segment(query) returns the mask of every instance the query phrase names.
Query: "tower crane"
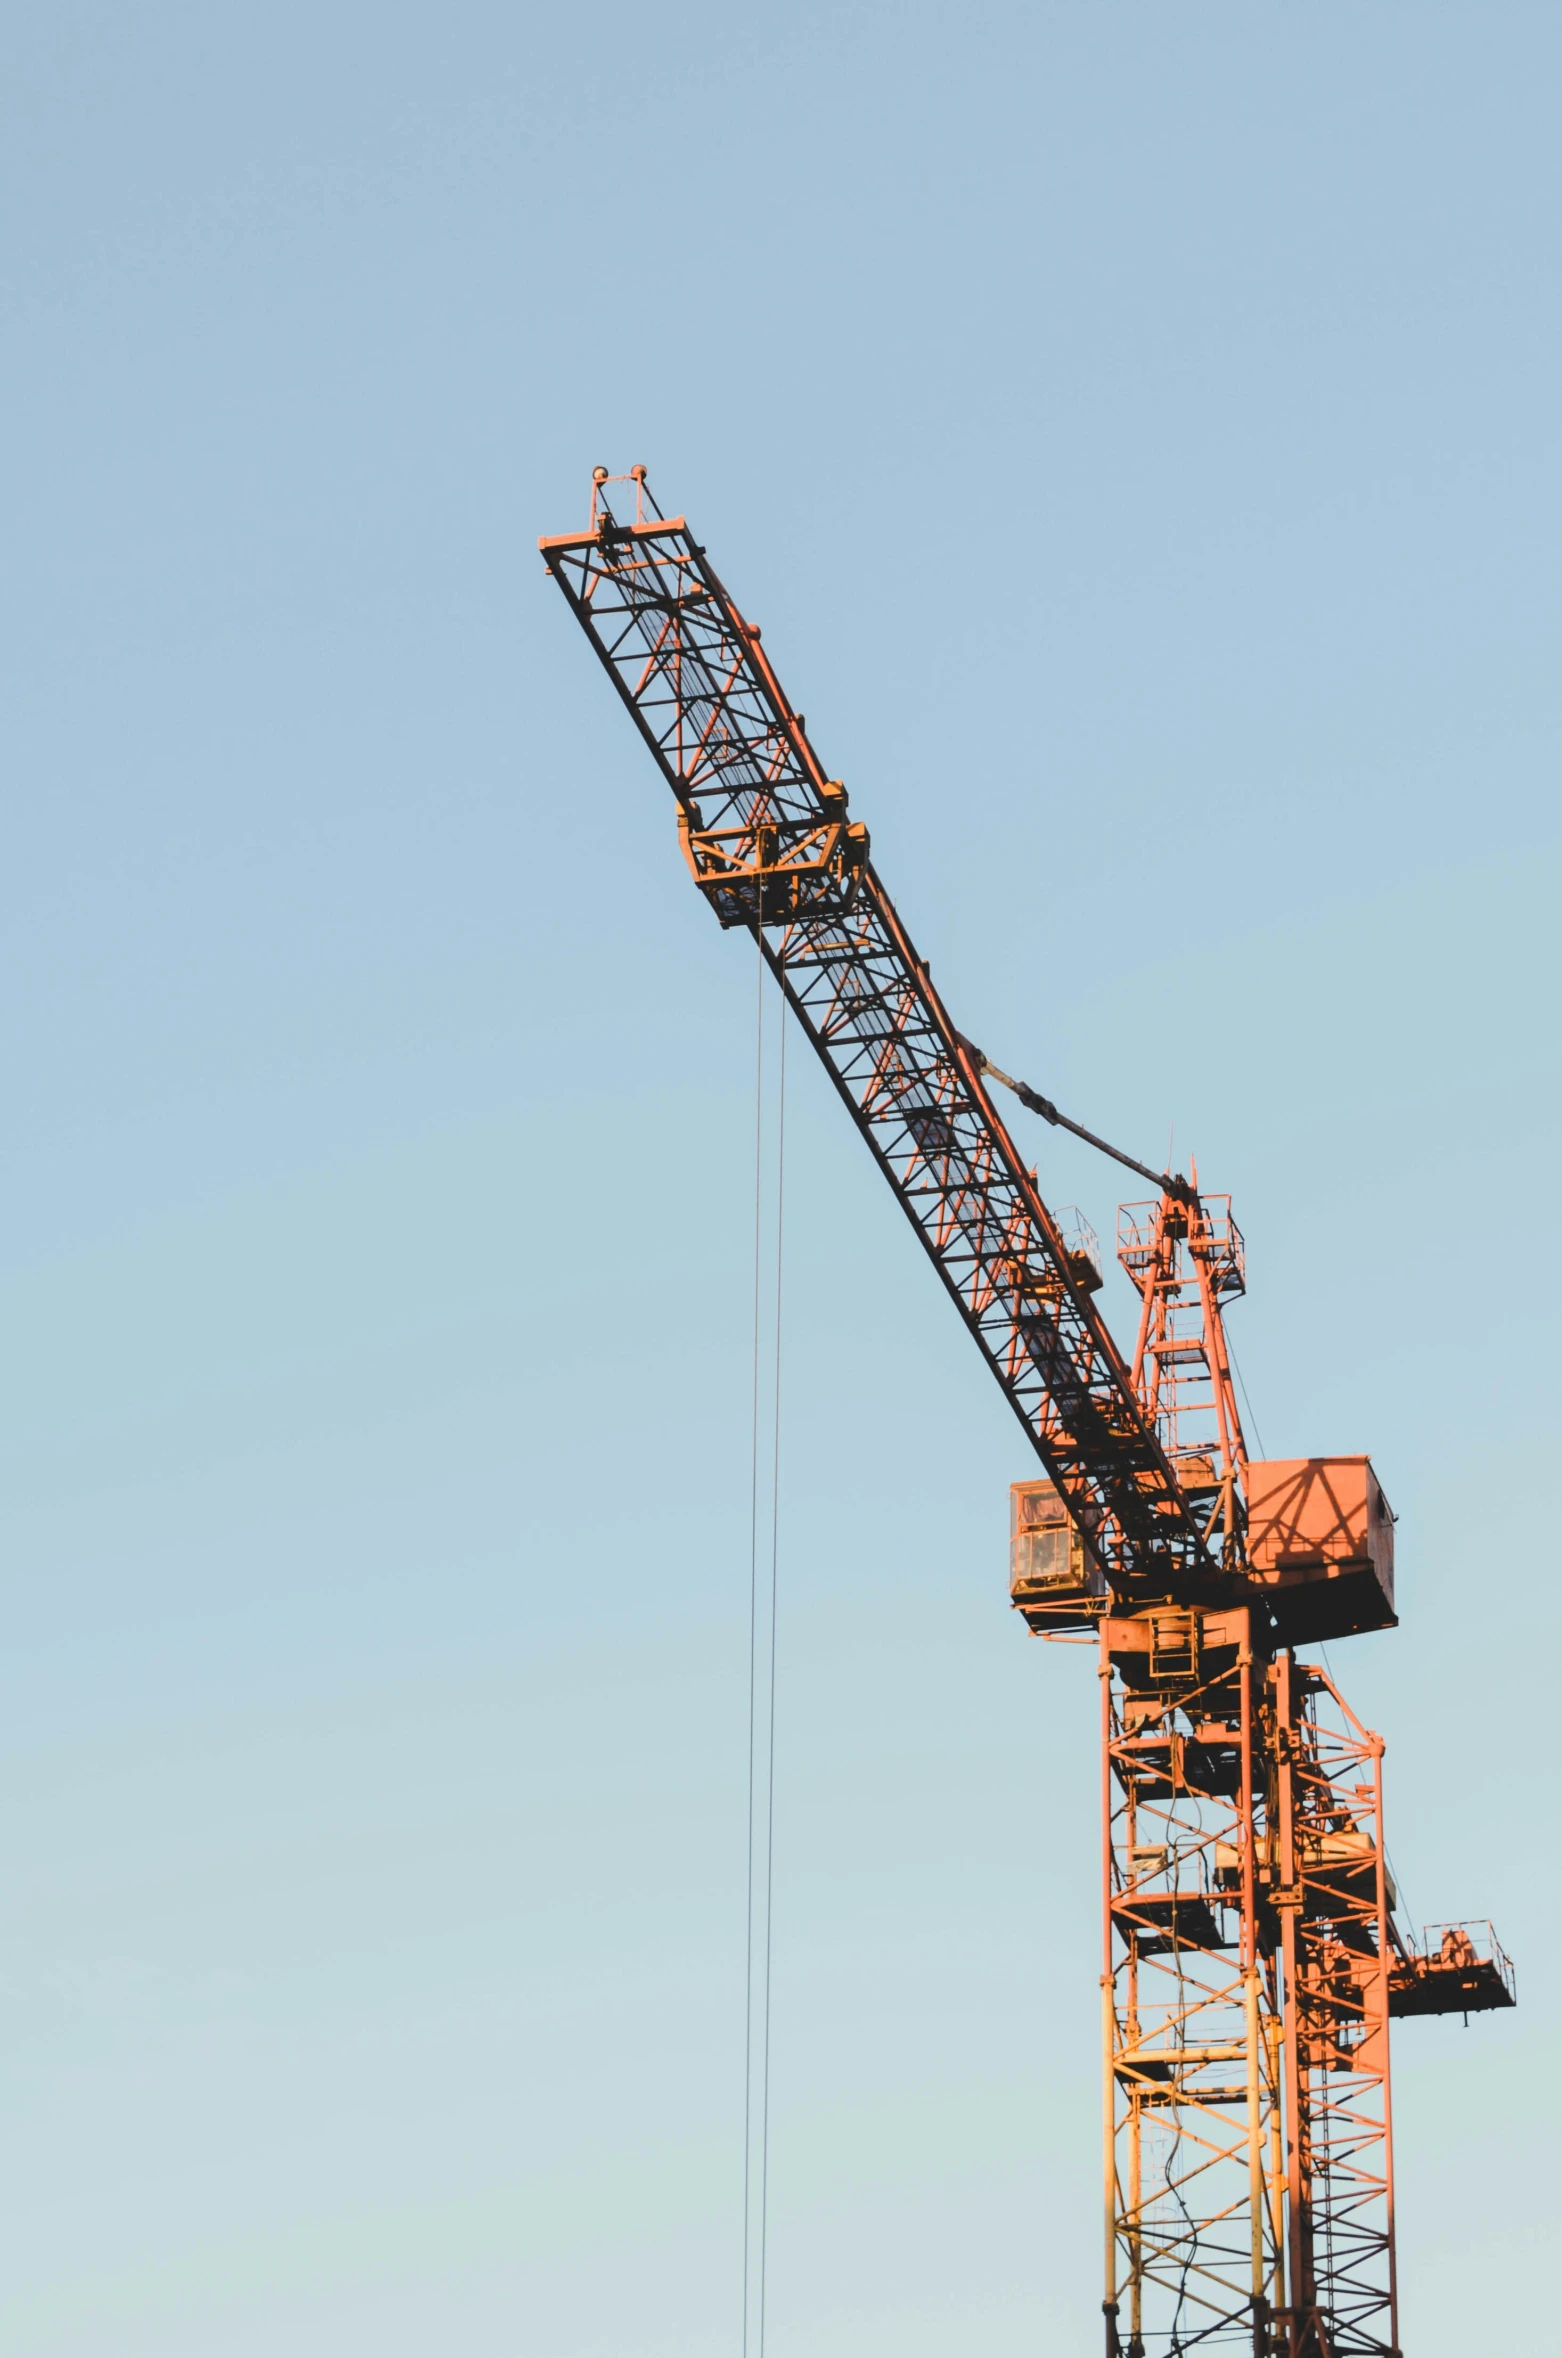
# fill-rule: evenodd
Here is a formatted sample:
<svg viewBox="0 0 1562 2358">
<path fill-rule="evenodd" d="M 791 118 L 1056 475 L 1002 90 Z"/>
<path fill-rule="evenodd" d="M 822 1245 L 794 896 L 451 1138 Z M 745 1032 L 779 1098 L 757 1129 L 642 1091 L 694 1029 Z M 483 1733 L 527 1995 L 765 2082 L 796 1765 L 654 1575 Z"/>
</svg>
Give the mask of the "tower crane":
<svg viewBox="0 0 1562 2358">
<path fill-rule="evenodd" d="M 1102 1885 L 1103 2317 L 1106 2358 L 1239 2353 L 1252 2358 L 1399 2358 L 1388 2027 L 1394 2017 L 1511 2007 L 1515 1974 L 1488 1924 L 1402 1930 L 1383 1834 L 1383 1745 L 1304 1646 L 1394 1625 L 1394 1518 L 1367 1456 L 1252 1458 L 1238 1411 L 1223 1317 L 1245 1284 L 1245 1246 L 1228 1198 L 1124 1155 L 999 1068 L 956 1028 L 872 861 L 868 831 L 821 760 L 769 657 L 682 517 L 662 515 L 640 466 L 619 478 L 595 469 L 586 530 L 542 539 L 542 555 L 674 796 L 683 859 L 720 925 L 751 935 L 1023 1428 L 1040 1469 L 1010 1489 L 1010 1601 L 1034 1633 L 1095 1648 L 1101 1700 Z M 1095 1238 L 1051 1211 L 998 1109 L 993 1085 L 1141 1174 L 1154 1193 L 1119 1212 L 1117 1255 L 1141 1302 L 1132 1356 L 1118 1349 L 1096 1301 L 1103 1275 Z"/>
</svg>

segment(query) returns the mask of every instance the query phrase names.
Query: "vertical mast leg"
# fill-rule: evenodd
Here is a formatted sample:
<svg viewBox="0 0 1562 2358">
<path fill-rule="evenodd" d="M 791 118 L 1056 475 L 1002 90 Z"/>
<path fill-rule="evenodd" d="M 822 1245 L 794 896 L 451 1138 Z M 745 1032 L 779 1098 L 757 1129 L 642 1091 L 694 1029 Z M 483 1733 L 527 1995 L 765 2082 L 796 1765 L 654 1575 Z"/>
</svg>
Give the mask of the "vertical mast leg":
<svg viewBox="0 0 1562 2358">
<path fill-rule="evenodd" d="M 1286 1653 L 1274 1664 L 1279 1851 L 1275 1902 L 1282 1924 L 1290 2278 L 1289 2345 L 1290 2358 L 1398 2358 L 1389 2065 L 1390 1885 L 1383 1849 L 1381 1739 L 1357 1720 L 1324 1670 Z"/>
</svg>

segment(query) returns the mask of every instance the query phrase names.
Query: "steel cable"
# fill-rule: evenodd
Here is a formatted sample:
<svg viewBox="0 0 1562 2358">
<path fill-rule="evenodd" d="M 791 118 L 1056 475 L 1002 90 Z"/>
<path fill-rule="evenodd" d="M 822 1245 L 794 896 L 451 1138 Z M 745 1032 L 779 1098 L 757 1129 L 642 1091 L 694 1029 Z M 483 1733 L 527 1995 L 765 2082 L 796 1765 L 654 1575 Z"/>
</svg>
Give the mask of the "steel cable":
<svg viewBox="0 0 1562 2358">
<path fill-rule="evenodd" d="M 748 2358 L 750 2345 L 752 2222 L 752 2126 L 754 2083 L 753 2001 L 754 1997 L 755 1827 L 758 1662 L 759 1462 L 763 1176 L 764 965 L 762 932 L 756 927 L 757 962 L 756 977 L 754 1199 L 752 1353 L 749 1668 L 746 1851 L 745 2026 L 744 2055 L 742 2329 L 742 2358 Z"/>
<path fill-rule="evenodd" d="M 779 1470 L 781 1435 L 782 1309 L 786 1107 L 786 1010 L 784 996 L 778 1008 L 779 1039 L 778 1062 L 775 1226 L 773 1397 L 769 1590 L 770 1613 L 767 1711 L 768 1753 L 767 1757 L 761 2095 L 760 2273 L 758 2355 L 764 2357 L 767 2309 L 769 2114 L 771 2042 L 772 1924 L 773 1885 L 779 1528 Z"/>
<path fill-rule="evenodd" d="M 764 1360 L 765 1180 L 764 944 L 758 927 L 755 1076 L 755 1176 L 751 1448 L 750 1581 L 743 2210 L 743 2355 L 764 2358 L 767 2315 L 768 2213 L 777 1616 L 784 1228 L 786 1034 L 784 999 L 780 1005 L 774 1186 L 774 1224 L 768 1562 L 761 1544 L 763 1492 L 761 1440 Z"/>
</svg>

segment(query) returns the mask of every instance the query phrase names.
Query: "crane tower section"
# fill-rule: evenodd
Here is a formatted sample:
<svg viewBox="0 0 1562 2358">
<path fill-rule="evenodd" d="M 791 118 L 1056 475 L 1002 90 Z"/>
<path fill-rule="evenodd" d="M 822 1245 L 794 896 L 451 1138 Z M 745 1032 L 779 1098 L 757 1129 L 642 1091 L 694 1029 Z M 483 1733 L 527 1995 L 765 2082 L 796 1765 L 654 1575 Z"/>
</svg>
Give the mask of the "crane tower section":
<svg viewBox="0 0 1562 2358">
<path fill-rule="evenodd" d="M 1382 1741 L 1360 1724 L 1324 1673 L 1258 1643 L 1246 1609 L 1107 1617 L 1100 1630 L 1103 1731 L 1103 1991 L 1107 2349 L 1111 2358 L 1169 2358 L 1193 2347 L 1255 2358 L 1394 2358 L 1398 2350 L 1388 2066 L 1394 1898 L 1382 1846 Z"/>
</svg>

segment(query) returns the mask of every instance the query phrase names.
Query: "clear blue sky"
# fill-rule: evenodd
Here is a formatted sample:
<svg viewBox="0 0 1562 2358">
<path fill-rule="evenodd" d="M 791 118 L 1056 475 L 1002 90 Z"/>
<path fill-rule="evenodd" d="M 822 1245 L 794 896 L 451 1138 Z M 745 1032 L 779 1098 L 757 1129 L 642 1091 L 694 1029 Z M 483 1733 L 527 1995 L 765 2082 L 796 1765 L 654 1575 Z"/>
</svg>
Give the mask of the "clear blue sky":
<svg viewBox="0 0 1562 2358">
<path fill-rule="evenodd" d="M 1520 1964 L 1521 2016 L 1405 2025 L 1397 2042 L 1405 2344 L 1418 2358 L 1541 2345 L 1558 2041 L 1548 1693 L 1555 1657 L 1558 554 L 1562 484 L 1558 13 L 1543 5 L 867 6 L 96 5 L 8 12 L 0 148 L 7 203 L 6 1547 L 3 2342 L 19 2358 L 732 2358 L 737 2313 L 751 967 L 689 890 L 662 790 L 534 554 L 584 514 L 589 466 L 645 460 L 755 618 L 964 1029 L 1090 1123 L 1233 1192 L 1252 1273 L 1232 1330 L 1268 1452 L 1371 1449 L 1400 1517 L 1401 1631 L 1337 1650 L 1335 1669 L 1388 1739 L 1391 1846 L 1416 1917 L 1491 1913 Z M 1027 1641 L 1005 1603 L 1006 1484 L 1030 1468 L 1006 1410 L 820 1077 L 794 1066 L 784 1503 L 773 2254 L 773 2358 L 1073 2358 L 1098 2351 L 1094 1682 L 1081 1658 Z M 1110 1170 L 1042 1134 L 1042 1184 L 1111 1229 Z"/>
</svg>

